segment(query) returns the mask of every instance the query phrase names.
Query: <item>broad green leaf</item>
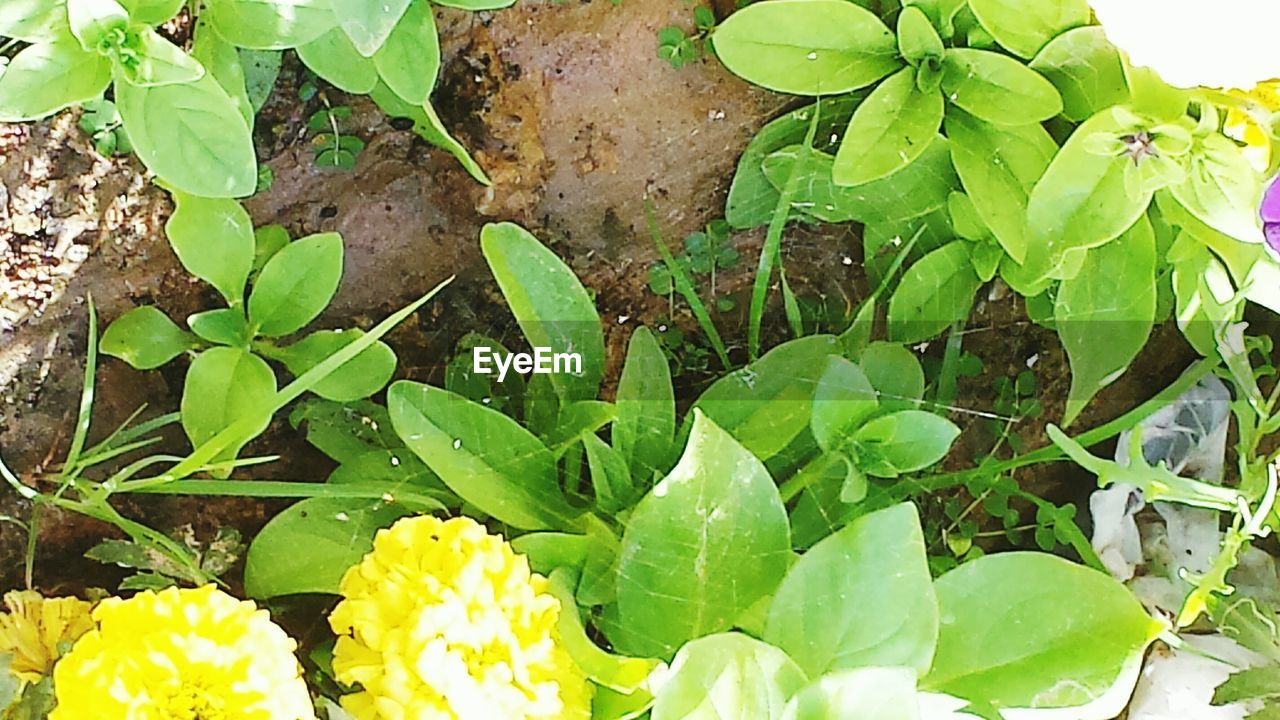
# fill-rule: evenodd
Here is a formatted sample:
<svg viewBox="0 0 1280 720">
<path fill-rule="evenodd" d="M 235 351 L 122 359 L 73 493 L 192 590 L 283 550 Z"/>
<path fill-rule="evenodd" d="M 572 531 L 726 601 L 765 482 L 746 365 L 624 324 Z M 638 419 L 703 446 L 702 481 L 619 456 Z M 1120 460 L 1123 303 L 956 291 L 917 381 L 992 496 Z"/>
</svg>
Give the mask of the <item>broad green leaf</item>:
<svg viewBox="0 0 1280 720">
<path fill-rule="evenodd" d="M 900 666 L 924 674 L 931 665 L 938 632 L 938 610 L 927 562 L 925 544 L 918 513 L 912 504 L 904 503 L 860 517 L 808 550 L 791 568 L 776 593 L 769 610 L 764 639 L 786 651 L 809 677 L 818 677 L 832 671 L 871 666 Z"/>
<path fill-rule="evenodd" d="M 576 276 L 555 254 L 524 229 L 512 223 L 487 224 L 481 231 L 481 249 L 510 308 L 531 346 L 549 348 L 556 353 L 579 353 L 582 361 L 582 374 L 555 373 L 549 378 L 564 400 L 595 399 L 603 373 L 604 353 L 603 331 L 592 299 Z"/>
<path fill-rule="evenodd" d="M 368 94 L 379 81 L 378 69 L 373 61 L 361 55 L 346 34 L 340 29 L 335 28 L 316 39 L 297 47 L 297 53 L 305 65 L 320 77 L 344 91 L 356 94 Z M 371 6 L 382 6 L 378 3 L 367 3 Z"/>
<path fill-rule="evenodd" d="M 1140 114 L 1149 116 L 1161 121 L 1181 121 L 1186 115 L 1191 96 L 1190 90 L 1182 88 L 1175 88 L 1164 81 L 1155 71 L 1148 67 L 1134 67 L 1126 61 L 1124 65 L 1126 79 L 1132 96 L 1131 105 L 1133 110 Z"/>
<path fill-rule="evenodd" d="M 743 612 L 774 589 L 787 570 L 790 556 L 789 530 L 786 514 L 776 486 L 761 462 L 706 416 L 697 410 L 686 450 L 674 469 L 634 508 L 623 537 L 618 582 L 618 604 L 622 619 L 639 644 L 637 654 L 670 657 L 684 642 L 729 629 Z"/>
<path fill-rule="evenodd" d="M 308 396 L 289 415 L 290 424 L 296 429 L 304 429 L 307 441 L 336 462 L 344 464 L 352 462 L 368 453 L 396 449 L 404 450 L 404 445 L 394 431 L 388 409 L 368 401 L 342 404 Z"/>
<path fill-rule="evenodd" d="M 780 193 L 766 176 L 761 165 L 767 156 L 790 146 L 803 143 L 812 119 L 811 113 L 816 107 L 819 111 L 815 136 L 815 148 L 826 147 L 823 139 L 841 136 L 861 98 L 858 94 L 819 99 L 817 103 L 786 113 L 766 124 L 752 139 L 740 157 L 725 206 L 725 219 L 735 229 L 748 229 L 768 224 L 776 208 Z"/>
<path fill-rule="evenodd" d="M 907 62 L 916 66 L 929 61 L 936 62 L 941 60 L 945 51 L 942 39 L 924 11 L 919 8 L 907 5 L 903 8 L 898 18 L 897 37 L 900 53 Z"/>
<path fill-rule="evenodd" d="M 271 418 L 271 400 L 276 391 L 275 377 L 267 363 L 260 358 L 242 349 L 226 347 L 213 347 L 197 356 L 187 371 L 180 409 L 182 425 L 193 446 L 199 446 L 232 424 L 253 417 L 256 429 L 250 437 L 259 433 L 267 427 Z M 229 448 L 223 459 L 229 459 L 238 453 L 239 447 Z"/>
<path fill-rule="evenodd" d="M 1031 58 L 1053 39 L 1069 29 L 1089 24 L 1091 20 L 1091 10 L 1086 0 L 970 0 L 969 5 L 983 27 L 1001 45 L 1016 55 L 1026 58 Z"/>
<path fill-rule="evenodd" d="M 1175 297 L 1175 318 L 1180 330 L 1195 350 L 1205 357 L 1215 357 L 1219 353 L 1215 325 L 1224 320 L 1236 321 L 1239 303 L 1233 302 L 1236 292 L 1226 269 L 1206 246 L 1189 238 L 1185 233 L 1175 248 L 1181 246 L 1186 250 L 1175 250 L 1178 254 L 1172 265 L 1172 281 Z"/>
<path fill-rule="evenodd" d="M 878 402 L 875 390 L 860 368 L 855 364 L 839 356 L 830 356 L 815 389 L 811 422 L 812 432 L 820 447 L 829 452 L 835 451 L 848 440 L 859 426 L 878 409 Z"/>
<path fill-rule="evenodd" d="M 383 2 L 372 2 L 368 0 L 332 0 L 332 9 L 341 31 L 350 41 L 350 45 L 362 56 L 366 58 L 371 57 L 383 44 L 410 5 L 411 0 L 387 0 Z"/>
<path fill-rule="evenodd" d="M 138 56 L 137 62 L 129 64 L 120 63 L 119 71 L 127 81 L 137 86 L 144 87 L 192 83 L 205 75 L 205 69 L 200 62 L 150 28 L 145 28 L 139 33 L 137 50 Z"/>
<path fill-rule="evenodd" d="M 888 75 L 901 66 L 894 34 L 874 13 L 846 0 L 767 0 L 755 3 L 732 14 L 712 34 L 716 55 L 729 70 L 749 81 L 775 91 L 804 95 L 834 95 L 865 87 Z"/>
<path fill-rule="evenodd" d="M 967 318 L 976 292 L 982 283 L 974 269 L 967 242 L 956 241 L 930 253 L 907 269 L 890 299 L 888 309 L 889 338 L 896 342 L 912 343 L 930 339 L 954 323 Z"/>
<path fill-rule="evenodd" d="M 951 158 L 957 173 L 979 215 L 1008 255 L 1018 262 L 1025 260 L 1029 240 L 1026 211 L 1030 193 L 1052 161 L 1059 148 L 1048 133 L 1038 125 L 999 128 L 963 112 L 950 112 L 945 119 L 946 132 L 951 141 Z"/>
<path fill-rule="evenodd" d="M 588 434 L 583 439 L 585 452 L 596 506 L 606 513 L 613 515 L 630 506 L 637 500 L 638 491 L 646 487 L 648 483 L 641 484 L 634 482 L 625 457 L 594 434 Z M 646 481 L 653 477 L 649 476 Z"/>
<path fill-rule="evenodd" d="M 1172 194 L 1185 209 L 1212 229 L 1241 242 L 1260 245 L 1265 241 L 1258 212 L 1263 190 L 1262 175 L 1253 167 L 1235 142 L 1217 133 L 1212 133 L 1198 140 L 1188 157 L 1190 162 L 1185 181 L 1171 188 Z"/>
<path fill-rule="evenodd" d="M 254 538 L 246 556 L 244 576 L 245 593 L 254 599 L 265 600 L 282 596 L 309 593 L 336 595 L 343 575 L 373 549 L 375 533 L 413 512 L 403 506 L 379 501 L 325 498 L 309 498 L 296 503 L 275 515 Z"/>
<path fill-rule="evenodd" d="M 652 713 L 652 720 L 781 720 L 787 700 L 806 683 L 806 676 L 784 652 L 773 646 L 737 632 L 712 635 L 684 645 L 672 663 L 669 678 L 658 692 Z"/>
<path fill-rule="evenodd" d="M 390 380 L 395 370 L 397 358 L 390 346 L 379 341 L 336 370 L 312 388 L 312 392 L 329 400 L 347 402 L 365 398 L 381 390 Z M 299 376 L 363 334 L 361 330 L 315 331 L 292 345 L 278 349 L 275 354 L 268 356 L 281 360 L 293 375 Z"/>
<path fill-rule="evenodd" d="M 251 339 L 251 334 L 242 308 L 221 308 L 193 314 L 187 318 L 187 324 L 196 335 L 209 342 L 240 347 L 247 347 Z"/>
<path fill-rule="evenodd" d="M 261 109 L 269 98 L 278 78 L 282 62 L 282 53 L 278 51 L 268 51 L 240 49 L 238 53 L 244 70 L 246 92 L 255 113 Z"/>
<path fill-rule="evenodd" d="M 969 698 L 980 698 L 996 708 L 1063 708 L 1085 705 L 1101 697 L 1141 655 L 1165 626 L 1148 615 L 1133 595 L 1121 583 L 1102 573 L 1048 554 L 1013 552 L 985 556 L 961 565 L 935 581 L 941 620 L 938 648 L 931 672 L 921 681 L 924 688 Z"/>
<path fill-rule="evenodd" d="M 921 410 L 905 410 L 876 418 L 863 425 L 854 435 L 854 440 L 858 445 L 858 459 L 867 463 L 861 468 L 868 474 L 883 477 L 892 477 L 926 468 L 942 460 L 961 430 L 945 418 Z"/>
<path fill-rule="evenodd" d="M 133 22 L 154 26 L 165 22 L 176 16 L 185 4 L 185 0 L 121 0 L 122 6 L 128 11 L 130 18 Z"/>
<path fill-rule="evenodd" d="M 85 52 L 73 38 L 64 35 L 58 39 L 29 46 L 17 53 L 7 65 L 0 67 L 0 122 L 23 122 L 41 119 L 69 106 L 96 98 L 106 90 L 111 80 L 111 61 L 99 55 Z"/>
<path fill-rule="evenodd" d="M 202 19 L 198 21 L 192 48 L 191 56 L 200 63 L 225 91 L 249 128 L 253 128 L 255 109 L 248 94 L 244 67 L 240 56 L 235 47 L 222 38 L 209 24 L 207 20 Z"/>
<path fill-rule="evenodd" d="M 123 33 L 129 25 L 129 16 L 124 7 L 115 0 L 66 0 L 67 16 L 71 31 L 86 52 L 98 52 L 100 44 L 107 40 L 114 33 Z"/>
<path fill-rule="evenodd" d="M 916 408 L 924 394 L 925 380 L 923 369 L 919 361 L 912 352 L 899 344 L 884 342 L 874 342 L 869 345 L 854 358 L 879 396 L 882 410 L 893 411 Z"/>
<path fill-rule="evenodd" d="M 669 469 L 674 450 L 673 445 L 675 430 L 675 402 L 671 376 L 666 355 L 649 328 L 641 327 L 631 336 L 615 399 L 617 415 L 611 429 L 612 444 L 623 459 L 636 483 L 646 488 L 656 475 Z"/>
<path fill-rule="evenodd" d="M 197 344 L 192 336 L 182 330 L 158 309 L 152 306 L 142 306 L 129 311 L 111 323 L 102 336 L 99 347 L 103 353 L 123 360 L 136 369 L 148 370 L 162 366 L 185 351 L 196 348 Z"/>
<path fill-rule="evenodd" d="M 180 192 L 172 192 L 176 208 L 164 227 L 171 246 L 184 268 L 193 275 L 214 286 L 231 307 L 239 305 L 243 301 L 245 287 L 252 265 L 254 253 L 254 237 L 250 216 L 236 200 L 199 197 Z"/>
<path fill-rule="evenodd" d="M 433 12 L 429 3 L 420 1 L 409 6 L 383 45 L 371 58 L 382 81 L 400 98 L 414 106 L 426 103 L 435 84 L 441 61 L 439 42 Z"/>
<path fill-rule="evenodd" d="M 944 111 L 943 97 L 940 91 L 921 92 L 915 84 L 915 68 L 908 67 L 899 71 L 876 87 L 855 112 L 835 158 L 833 179 L 837 185 L 855 186 L 881 179 L 907 166 L 924 152 L 940 129 Z"/>
<path fill-rule="evenodd" d="M 1124 180 L 1126 158 L 1093 154 L 1087 147 L 1090 136 L 1100 133 L 1117 133 L 1122 129 L 1111 112 L 1105 110 L 1079 126 L 1061 149 L 1031 193 L 1028 203 L 1029 245 L 1024 266 L 1030 274 L 1046 277 L 1060 271 L 1068 254 L 1107 243 L 1131 227 L 1146 210 L 1151 200 L 1151 192 L 1141 192 L 1137 197 L 1129 195 Z"/>
<path fill-rule="evenodd" d="M 287 230 L 282 225 L 274 224 L 255 228 L 254 233 L 254 249 L 253 272 L 258 273 L 268 261 L 292 241 Z"/>
<path fill-rule="evenodd" d="M 253 194 L 257 184 L 257 167 L 250 129 L 233 100 L 214 78 L 207 74 L 195 83 L 140 88 L 119 77 L 114 87 L 117 106 L 135 152 L 145 165 L 171 188 L 193 195 L 210 198 L 243 197 Z"/>
<path fill-rule="evenodd" d="M 783 720 L 913 720 L 919 720 L 921 714 L 916 689 L 916 672 L 904 667 L 866 667 L 829 674 L 820 678 L 799 691 L 789 702 Z"/>
<path fill-rule="evenodd" d="M 476 181 L 487 186 L 492 183 L 482 169 L 469 154 L 465 147 L 449 134 L 436 112 L 429 102 L 419 106 L 410 105 L 392 91 L 384 83 L 380 82 L 369 95 L 383 112 L 393 117 L 405 117 L 414 121 L 414 132 L 431 144 L 448 152 L 461 164 Z"/>
<path fill-rule="evenodd" d="M 980 119 L 1002 126 L 1019 126 L 1041 122 L 1057 115 L 1062 111 L 1062 100 L 1056 88 L 1045 78 L 1016 59 L 990 51 L 960 48 L 947 51 L 943 64 L 942 90 L 951 103 Z"/>
<path fill-rule="evenodd" d="M 256 280 L 247 305 L 250 322 L 258 333 L 270 337 L 289 335 L 303 328 L 321 313 L 335 294 L 342 276 L 343 260 L 343 240 L 337 233 L 321 233 L 294 241 L 280 251 L 266 263 Z"/>
<path fill-rule="evenodd" d="M 64 37 L 69 30 L 65 0 L 7 0 L 0 4 L 0 36 L 11 38 L 30 43 L 40 43 Z"/>
<path fill-rule="evenodd" d="M 1072 380 L 1063 421 L 1068 426 L 1094 395 L 1124 372 L 1146 343 L 1154 322 L 1156 301 L 1155 276 L 1157 263 L 1154 233 L 1148 220 L 1142 218 L 1118 239 L 1088 252 L 1083 267 L 1074 279 L 1063 281 L 1057 293 L 1054 316 L 1057 329 L 1070 361 Z"/>
<path fill-rule="evenodd" d="M 219 33 L 230 42 L 238 47 L 263 50 L 280 50 L 293 48 L 314 40 L 335 26 L 338 22 L 332 11 L 331 0 L 213 0 L 206 9 Z"/>
<path fill-rule="evenodd" d="M 1035 57 L 1029 65 L 1055 85 L 1061 95 L 1063 103 L 1063 116 L 1074 122 L 1080 122 L 1109 107 L 1127 102 L 1130 96 L 1123 65 L 1119 52 L 1106 38 L 1103 28 L 1099 26 L 1086 26 L 1066 31 L 1049 42 Z"/>
<path fill-rule="evenodd" d="M 499 521 L 523 530 L 572 529 L 578 513 L 568 505 L 559 486 L 555 457 L 534 435 L 503 414 L 445 390 L 407 381 L 394 382 L 387 394 L 388 407 L 395 430 L 408 448 L 418 455 L 458 496 Z"/>
<path fill-rule="evenodd" d="M 801 338 L 777 346 L 756 361 L 719 379 L 703 392 L 694 405 L 761 460 L 767 460 L 780 453 L 807 429 L 810 421 L 815 385 L 825 370 L 827 356 L 841 354 L 840 342 L 833 336 L 820 335 Z"/>
</svg>

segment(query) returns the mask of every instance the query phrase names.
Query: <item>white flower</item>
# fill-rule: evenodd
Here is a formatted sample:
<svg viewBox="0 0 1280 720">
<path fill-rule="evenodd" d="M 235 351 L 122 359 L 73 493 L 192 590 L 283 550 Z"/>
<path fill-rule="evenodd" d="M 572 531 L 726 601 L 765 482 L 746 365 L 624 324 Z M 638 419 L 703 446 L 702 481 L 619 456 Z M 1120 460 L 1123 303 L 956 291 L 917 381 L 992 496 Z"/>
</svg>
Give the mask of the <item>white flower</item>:
<svg viewBox="0 0 1280 720">
<path fill-rule="evenodd" d="M 1089 0 L 1110 41 L 1128 54 L 1133 65 L 1151 68 L 1171 85 L 1188 88 L 1198 86 L 1249 89 L 1262 82 L 1280 78 L 1280 56 L 1275 45 L 1276 29 L 1280 27 L 1280 3 L 1275 0 Z"/>
</svg>

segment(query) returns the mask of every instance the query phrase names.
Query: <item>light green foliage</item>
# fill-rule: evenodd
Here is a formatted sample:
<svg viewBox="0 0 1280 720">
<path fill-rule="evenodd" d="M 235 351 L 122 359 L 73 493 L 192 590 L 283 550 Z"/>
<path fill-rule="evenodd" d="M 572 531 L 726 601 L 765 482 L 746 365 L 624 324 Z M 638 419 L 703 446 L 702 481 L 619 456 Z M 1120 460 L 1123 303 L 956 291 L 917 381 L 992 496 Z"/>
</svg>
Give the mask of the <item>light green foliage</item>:
<svg viewBox="0 0 1280 720">
<path fill-rule="evenodd" d="M 1029 65 L 1054 84 L 1061 94 L 1064 106 L 1063 116 L 1071 121 L 1080 122 L 1111 106 L 1125 103 L 1129 98 L 1129 92 L 1119 51 L 1107 41 L 1104 31 L 1099 25 L 1076 28 L 1060 34 L 1042 48 Z"/>
<path fill-rule="evenodd" d="M 941 126 L 944 110 L 943 95 L 939 89 L 923 90 L 916 85 L 917 68 L 907 67 L 899 71 L 876 87 L 855 112 L 835 158 L 831 178 L 839 185 L 856 186 L 884 178 L 907 166 L 922 154 Z"/>
<path fill-rule="evenodd" d="M 976 292 L 981 283 L 971 259 L 969 246 L 962 242 L 952 242 L 930 253 L 907 270 L 890 299 L 888 312 L 890 339 L 901 342 L 916 342 L 930 338 L 955 322 L 967 317 Z"/>
<path fill-rule="evenodd" d="M 805 675 L 783 651 L 773 646 L 738 633 L 724 633 L 703 638 L 685 645 L 672 663 L 670 682 L 662 690 L 653 709 L 653 720 L 781 720 L 788 699 L 805 684 Z"/>
<path fill-rule="evenodd" d="M 1066 31 L 1090 23 L 1091 9 L 1085 0 L 970 0 L 970 6 L 985 30 L 1002 46 L 1017 56 L 1031 58 L 1053 39 Z"/>
</svg>

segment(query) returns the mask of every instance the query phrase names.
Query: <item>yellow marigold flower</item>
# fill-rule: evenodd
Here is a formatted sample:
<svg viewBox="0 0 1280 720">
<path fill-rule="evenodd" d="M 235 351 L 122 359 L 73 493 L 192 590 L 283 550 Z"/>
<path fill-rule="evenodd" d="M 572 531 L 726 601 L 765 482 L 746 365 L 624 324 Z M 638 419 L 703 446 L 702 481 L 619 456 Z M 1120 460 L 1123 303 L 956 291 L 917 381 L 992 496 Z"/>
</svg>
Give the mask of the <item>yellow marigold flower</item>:
<svg viewBox="0 0 1280 720">
<path fill-rule="evenodd" d="M 240 601 L 210 585 L 195 589 L 171 589 L 142 592 L 127 600 L 113 598 L 102 601 L 92 614 L 99 627 L 83 635 L 54 668 L 56 705 L 48 720 L 315 720 L 314 708 L 294 653 L 297 644 L 251 601 Z"/>
<path fill-rule="evenodd" d="M 515 554 L 508 543 L 467 517 L 444 521 L 427 515 L 403 519 L 377 535 L 372 552 L 345 574 L 340 587 L 344 598 L 330 615 L 330 624 L 338 636 L 332 667 L 339 682 L 361 685 L 362 691 L 344 697 L 341 704 L 359 720 L 573 720 L 590 718 L 591 690 L 582 673 L 561 646 L 555 628 L 561 606 L 546 590 L 547 579 L 530 572 L 526 557 Z"/>
<path fill-rule="evenodd" d="M 4 612 L 0 612 L 0 651 L 12 655 L 10 672 L 25 682 L 36 683 L 49 674 L 60 655 L 76 640 L 94 626 L 90 614 L 92 604 L 74 597 L 45 598 L 35 591 L 12 591 L 3 596 Z"/>
</svg>

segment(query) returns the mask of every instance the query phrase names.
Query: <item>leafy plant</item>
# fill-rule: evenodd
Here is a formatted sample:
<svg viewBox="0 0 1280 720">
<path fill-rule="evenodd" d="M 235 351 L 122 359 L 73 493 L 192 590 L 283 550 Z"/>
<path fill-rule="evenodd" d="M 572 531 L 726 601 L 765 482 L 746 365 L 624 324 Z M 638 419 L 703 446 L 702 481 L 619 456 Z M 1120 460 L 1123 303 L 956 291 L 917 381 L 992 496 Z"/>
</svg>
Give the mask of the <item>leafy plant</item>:
<svg viewBox="0 0 1280 720">
<path fill-rule="evenodd" d="M 312 134 L 312 142 L 315 153 L 315 164 L 319 167 L 330 167 L 348 170 L 354 169 L 356 159 L 365 146 L 364 142 L 353 135 L 343 134 L 342 121 L 350 119 L 353 110 L 347 106 L 333 106 L 325 95 L 319 92 L 313 83 L 308 82 L 300 89 L 300 96 L 305 101 L 318 94 L 325 108 L 314 113 L 308 119 L 307 128 Z"/>
<path fill-rule="evenodd" d="M 694 232 L 686 236 L 683 243 L 684 252 L 675 258 L 675 263 L 691 276 L 706 276 L 715 309 L 721 312 L 732 310 L 735 304 L 732 298 L 717 295 L 716 271 L 735 267 L 740 260 L 739 252 L 730 244 L 732 230 L 725 221 L 715 221 L 707 225 L 705 231 Z M 655 263 L 649 267 L 648 286 L 654 294 L 667 296 L 673 306 L 676 288 L 673 275 L 665 263 Z"/>
<path fill-rule="evenodd" d="M 710 49 L 706 39 L 715 28 L 716 20 L 713 10 L 705 5 L 696 6 L 693 12 L 695 31 L 691 36 L 680 26 L 668 26 L 658 30 L 658 57 L 669 62 L 673 68 L 678 69 L 701 58 L 704 52 Z"/>
<path fill-rule="evenodd" d="M 282 340 L 298 333 L 321 314 L 337 290 L 342 271 L 343 251 L 341 237 L 329 232 L 291 241 L 283 227 L 269 226 L 253 231 L 248 215 L 235 200 L 201 198 L 175 193 L 177 209 L 165 227 L 172 246 L 187 271 L 216 288 L 227 307 L 195 313 L 186 319 L 190 332 L 179 327 L 153 306 L 141 306 L 117 318 L 104 332 L 101 350 L 139 369 L 156 369 L 186 352 L 194 355 L 183 386 L 181 423 L 193 445 L 204 443 L 238 420 L 253 417 L 255 430 L 224 451 L 223 459 L 234 458 L 243 444 L 266 428 L 271 416 L 270 399 L 277 390 L 276 377 L 267 360 L 280 362 L 293 376 L 300 376 L 364 334 L 359 330 L 321 330 L 289 342 Z M 366 397 L 385 387 L 396 367 L 395 353 L 379 340 L 309 389 L 321 397 L 347 402 Z"/>
<path fill-rule="evenodd" d="M 127 133 L 114 103 L 104 99 L 95 101 L 89 101 L 82 104 L 84 112 L 79 122 L 80 128 L 92 138 L 95 149 L 102 155 L 107 156 L 130 153 L 132 149 Z"/>
</svg>

